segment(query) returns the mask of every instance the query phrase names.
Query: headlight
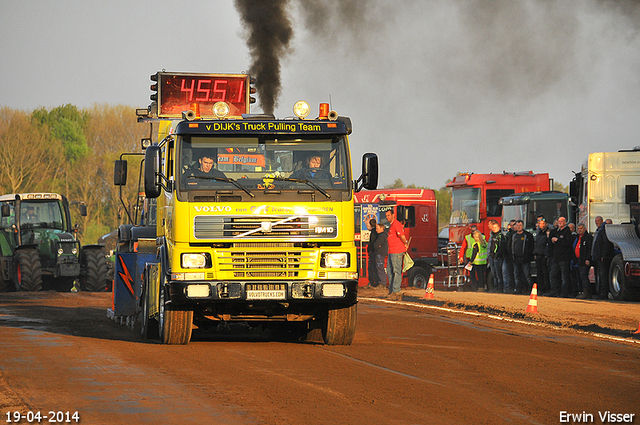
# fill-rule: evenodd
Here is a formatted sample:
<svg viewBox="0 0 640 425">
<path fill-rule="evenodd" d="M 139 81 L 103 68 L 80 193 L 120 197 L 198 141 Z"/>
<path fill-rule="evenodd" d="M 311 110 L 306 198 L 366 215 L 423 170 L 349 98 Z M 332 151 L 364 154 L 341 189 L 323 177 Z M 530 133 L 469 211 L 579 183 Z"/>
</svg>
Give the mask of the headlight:
<svg viewBox="0 0 640 425">
<path fill-rule="evenodd" d="M 59 248 L 57 252 L 59 256 L 63 254 L 63 252 L 64 252 L 62 248 Z"/>
<path fill-rule="evenodd" d="M 207 265 L 207 254 L 203 253 L 183 253 L 181 257 L 181 264 L 182 268 L 205 268 Z"/>
<path fill-rule="evenodd" d="M 349 267 L 349 257 L 348 253 L 334 253 L 328 252 L 324 253 L 323 260 L 324 258 L 324 263 L 323 267 L 330 268 L 344 268 Z"/>
<path fill-rule="evenodd" d="M 74 247 L 72 250 L 72 254 L 76 255 L 78 253 L 78 249 Z"/>
</svg>

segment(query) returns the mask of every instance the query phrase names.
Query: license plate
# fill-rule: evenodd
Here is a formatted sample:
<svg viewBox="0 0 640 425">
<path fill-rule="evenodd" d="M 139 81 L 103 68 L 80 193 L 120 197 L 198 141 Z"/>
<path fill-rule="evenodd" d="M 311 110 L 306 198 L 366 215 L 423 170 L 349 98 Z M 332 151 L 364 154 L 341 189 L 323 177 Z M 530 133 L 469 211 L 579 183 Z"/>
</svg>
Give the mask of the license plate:
<svg viewBox="0 0 640 425">
<path fill-rule="evenodd" d="M 261 300 L 286 299 L 286 294 L 284 290 L 248 290 L 247 293 L 247 300 Z"/>
</svg>

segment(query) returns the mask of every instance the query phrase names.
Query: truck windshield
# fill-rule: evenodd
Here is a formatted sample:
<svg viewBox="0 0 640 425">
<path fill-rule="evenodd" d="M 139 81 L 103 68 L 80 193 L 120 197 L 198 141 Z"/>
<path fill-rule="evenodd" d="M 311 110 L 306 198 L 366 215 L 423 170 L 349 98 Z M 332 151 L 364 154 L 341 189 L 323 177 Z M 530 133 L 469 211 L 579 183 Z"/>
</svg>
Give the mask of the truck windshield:
<svg viewBox="0 0 640 425">
<path fill-rule="evenodd" d="M 505 230 L 510 220 L 523 220 L 525 229 L 531 230 L 536 228 L 538 215 L 543 215 L 549 224 L 553 224 L 555 220 L 562 216 L 568 218 L 568 201 L 566 197 L 558 199 L 542 199 L 532 200 L 526 203 L 518 205 L 503 205 L 502 226 Z"/>
<path fill-rule="evenodd" d="M 300 138 L 283 136 L 235 137 L 183 136 L 179 141 L 177 172 L 178 186 L 181 190 L 232 190 L 253 191 L 265 189 L 284 190 L 309 190 L 316 189 L 322 192 L 335 189 L 351 190 L 351 181 L 345 136 L 329 138 Z"/>
<path fill-rule="evenodd" d="M 454 189 L 452 192 L 452 211 L 450 220 L 450 224 L 458 224 L 479 223 L 479 215 L 480 197 L 481 193 L 480 188 L 463 188 L 461 189 Z"/>
<path fill-rule="evenodd" d="M 502 221 L 501 225 L 503 229 L 507 229 L 508 223 L 512 220 L 523 220 L 524 224 L 524 228 L 527 230 L 531 230 L 531 224 L 527 220 L 527 207 L 526 203 L 521 205 L 503 205 L 502 212 Z"/>
</svg>

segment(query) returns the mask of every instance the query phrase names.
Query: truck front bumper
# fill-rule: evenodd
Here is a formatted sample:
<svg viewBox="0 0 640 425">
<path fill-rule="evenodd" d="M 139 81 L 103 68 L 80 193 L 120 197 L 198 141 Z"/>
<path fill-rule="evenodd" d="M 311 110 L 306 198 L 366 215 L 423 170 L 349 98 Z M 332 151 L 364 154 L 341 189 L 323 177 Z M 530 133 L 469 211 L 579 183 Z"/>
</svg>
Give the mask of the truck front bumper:
<svg viewBox="0 0 640 425">
<path fill-rule="evenodd" d="M 352 304 L 357 301 L 357 292 L 358 284 L 357 280 L 309 280 L 305 281 L 284 281 L 280 282 L 266 281 L 168 281 L 169 297 L 173 304 L 182 304 L 210 302 L 259 303 L 265 302 L 290 303 L 302 303 L 310 301 L 331 303 Z"/>
</svg>

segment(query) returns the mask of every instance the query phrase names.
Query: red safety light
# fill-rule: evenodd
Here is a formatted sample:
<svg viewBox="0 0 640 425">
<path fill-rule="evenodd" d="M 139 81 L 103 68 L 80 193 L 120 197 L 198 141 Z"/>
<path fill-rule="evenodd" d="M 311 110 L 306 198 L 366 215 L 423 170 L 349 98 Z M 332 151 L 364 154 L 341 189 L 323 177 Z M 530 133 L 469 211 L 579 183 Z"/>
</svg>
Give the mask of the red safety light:
<svg viewBox="0 0 640 425">
<path fill-rule="evenodd" d="M 329 104 L 327 103 L 320 103 L 319 108 L 319 119 L 328 119 L 329 109 Z"/>
<path fill-rule="evenodd" d="M 200 107 L 199 103 L 191 103 L 190 106 L 190 110 L 192 110 L 195 114 L 196 119 L 197 119 L 201 118 L 200 111 Z"/>
</svg>

